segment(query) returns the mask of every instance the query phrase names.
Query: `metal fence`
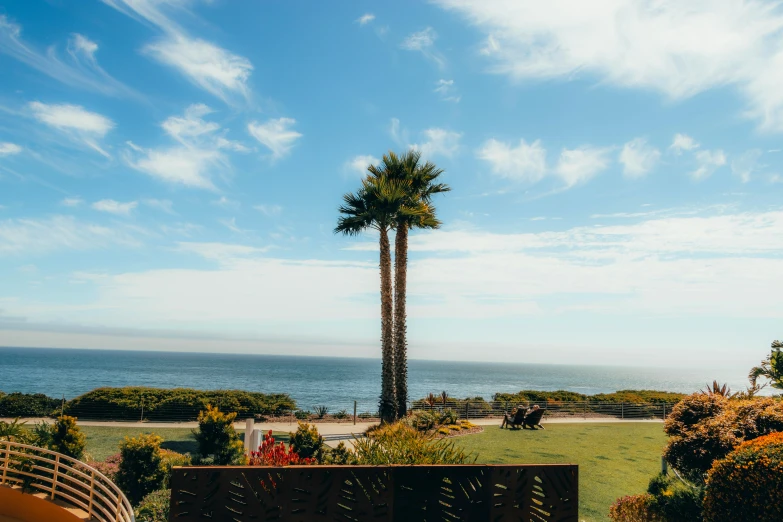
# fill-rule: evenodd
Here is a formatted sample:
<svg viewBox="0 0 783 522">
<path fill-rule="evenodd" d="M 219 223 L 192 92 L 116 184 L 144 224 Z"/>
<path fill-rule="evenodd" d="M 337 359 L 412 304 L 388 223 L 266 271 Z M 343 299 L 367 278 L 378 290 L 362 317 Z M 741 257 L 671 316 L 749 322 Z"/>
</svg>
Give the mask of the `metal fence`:
<svg viewBox="0 0 783 522">
<path fill-rule="evenodd" d="M 448 410 L 452 410 L 461 418 L 471 420 L 494 417 L 501 417 L 512 412 L 515 407 L 519 406 L 526 408 L 535 404 L 544 409 L 546 417 L 585 419 L 624 419 L 631 420 L 660 419 L 665 420 L 675 403 L 621 403 L 578 401 L 569 402 L 563 401 L 556 401 L 520 404 L 507 402 L 486 402 L 452 401 L 445 404 L 428 404 L 414 403 L 410 411 L 430 411 L 440 414 Z"/>
<path fill-rule="evenodd" d="M 404 466 L 300 466 L 282 467 L 199 467 L 175 468 L 172 474 L 171 520 L 184 522 L 208 520 L 297 522 L 344 521 L 409 522 L 439 521 L 460 522 L 502 522 L 523 520 L 573 522 L 578 521 L 578 466 L 569 464 L 555 465 L 426 465 Z"/>
<path fill-rule="evenodd" d="M 9 485 L 42 491 L 52 500 L 57 499 L 84 510 L 89 514 L 91 520 L 102 522 L 131 522 L 135 520 L 130 503 L 121 490 L 110 480 L 98 471 L 82 462 L 59 453 L 36 447 L 8 441 L 0 441 L 0 485 Z"/>
</svg>

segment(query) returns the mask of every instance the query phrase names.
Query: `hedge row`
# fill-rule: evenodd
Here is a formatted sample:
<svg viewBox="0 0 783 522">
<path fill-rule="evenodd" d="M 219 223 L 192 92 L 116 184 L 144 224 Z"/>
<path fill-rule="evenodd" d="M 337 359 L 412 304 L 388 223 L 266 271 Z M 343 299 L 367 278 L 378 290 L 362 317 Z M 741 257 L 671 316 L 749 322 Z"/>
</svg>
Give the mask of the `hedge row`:
<svg viewBox="0 0 783 522">
<path fill-rule="evenodd" d="M 282 414 L 296 409 L 296 402 L 288 394 L 268 394 L 236 390 L 198 390 L 186 388 L 167 389 L 144 387 L 105 388 L 96 389 L 66 402 L 64 409 L 65 414 L 84 419 L 138 420 L 196 420 L 199 412 L 205 409 L 208 403 L 224 411 L 236 412 L 240 418 L 247 416 L 261 416 Z M 49 416 L 60 411 L 61 401 L 41 394 L 29 394 L 13 393 L 6 395 L 0 394 L 0 417 L 24 417 Z"/>
<path fill-rule="evenodd" d="M 515 394 L 505 393 L 497 393 L 492 397 L 495 401 L 516 403 L 514 402 L 570 402 L 583 401 L 613 403 L 625 403 L 638 404 L 653 403 L 658 404 L 679 402 L 686 394 L 653 390 L 621 390 L 613 393 L 589 395 L 563 390 L 551 391 L 529 390 L 523 390 Z"/>
</svg>

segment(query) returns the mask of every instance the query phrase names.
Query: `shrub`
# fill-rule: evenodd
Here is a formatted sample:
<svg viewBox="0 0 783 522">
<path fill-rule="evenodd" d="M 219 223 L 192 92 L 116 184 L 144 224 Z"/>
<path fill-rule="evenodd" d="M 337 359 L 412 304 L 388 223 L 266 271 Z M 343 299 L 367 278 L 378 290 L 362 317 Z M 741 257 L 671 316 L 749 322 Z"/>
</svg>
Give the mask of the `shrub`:
<svg viewBox="0 0 783 522">
<path fill-rule="evenodd" d="M 305 410 L 296 410 L 294 413 L 295 418 L 298 420 L 308 420 L 310 416 L 310 412 L 309 412 Z"/>
<path fill-rule="evenodd" d="M 193 432 L 197 442 L 199 454 L 202 458 L 210 457 L 213 463 L 217 465 L 244 464 L 244 446 L 233 426 L 237 413 L 224 413 L 207 404 L 207 409 L 199 413 L 198 419 L 199 429 Z"/>
<path fill-rule="evenodd" d="M 369 419 L 377 418 L 379 416 L 376 414 L 374 414 L 370 412 L 362 412 L 357 415 L 358 418 L 366 420 Z"/>
<path fill-rule="evenodd" d="M 31 438 L 31 434 L 27 428 L 25 422 L 21 422 L 19 418 L 17 418 L 10 422 L 0 421 L 0 440 L 23 443 L 28 443 Z"/>
<path fill-rule="evenodd" d="M 119 466 L 122 460 L 120 453 L 111 455 L 101 462 L 99 461 L 89 461 L 87 464 L 106 476 L 110 480 L 116 482 L 117 474 L 119 470 Z"/>
<path fill-rule="evenodd" d="M 668 462 L 695 483 L 702 483 L 706 472 L 711 468 L 714 461 L 725 457 L 744 440 L 751 440 L 763 435 L 783 430 L 783 402 L 772 398 L 757 398 L 749 400 L 730 399 L 719 395 L 695 394 L 683 399 L 674 409 L 663 427 L 670 438 L 664 453 L 665 458 Z"/>
<path fill-rule="evenodd" d="M 635 404 L 650 403 L 675 403 L 684 398 L 686 394 L 652 390 L 620 390 L 613 393 L 589 395 L 563 390 L 553 391 L 529 390 L 523 390 L 515 394 L 507 393 L 497 393 L 492 397 L 496 401 L 514 404 L 536 402 L 540 403 L 553 402 L 563 402 L 584 401 L 618 403 L 622 402 Z"/>
<path fill-rule="evenodd" d="M 610 508 L 609 515 L 609 519 L 615 522 L 666 522 L 655 514 L 652 509 L 653 496 L 649 494 L 643 494 L 641 495 L 632 495 L 619 498 Z"/>
<path fill-rule="evenodd" d="M 283 442 L 276 444 L 271 430 L 265 434 L 264 439 L 258 450 L 250 453 L 249 460 L 249 466 L 280 466 L 301 465 L 314 464 L 316 460 L 309 458 L 301 458 L 299 454 L 294 450 L 293 446 L 289 446 L 287 451 Z"/>
<path fill-rule="evenodd" d="M 145 496 L 134 511 L 136 522 L 169 522 L 171 490 L 169 489 L 160 490 L 154 491 Z"/>
<path fill-rule="evenodd" d="M 322 458 L 324 442 L 317 429 L 316 426 L 300 422 L 295 433 L 291 433 L 289 441 L 291 448 L 303 458 L 312 458 L 319 462 Z"/>
<path fill-rule="evenodd" d="M 724 459 L 716 461 L 708 473 L 704 503 L 705 519 L 711 522 L 718 522 L 740 520 L 749 520 L 768 522 L 783 520 L 783 503 L 780 498 L 780 494 L 783 489 L 783 433 L 776 433 L 744 442 Z"/>
<path fill-rule="evenodd" d="M 353 452 L 341 441 L 336 448 L 327 449 L 324 453 L 323 464 L 332 465 L 349 465 L 356 464 L 356 458 Z"/>
<path fill-rule="evenodd" d="M 148 494 L 161 488 L 166 475 L 162 459 L 160 445 L 163 439 L 155 434 L 142 434 L 134 438 L 126 437 L 120 446 L 120 461 L 116 477 L 116 483 L 123 491 L 134 506 Z"/>
<path fill-rule="evenodd" d="M 286 394 L 268 394 L 235 390 L 198 390 L 186 388 L 167 389 L 146 387 L 133 387 L 115 388 L 106 387 L 93 390 L 67 402 L 65 409 L 67 413 L 86 419 L 102 419 L 139 420 L 143 404 L 144 418 L 152 420 L 196 420 L 199 414 L 208 404 L 219 405 L 221 410 L 236 412 L 241 418 L 259 415 L 279 415 L 294 410 L 297 404 Z"/>
<path fill-rule="evenodd" d="M 328 414 L 329 410 L 330 409 L 326 406 L 321 405 L 323 406 L 315 406 L 314 405 L 313 410 L 318 419 L 322 419 Z"/>
<path fill-rule="evenodd" d="M 336 419 L 341 420 L 350 418 L 350 414 L 344 409 L 342 409 L 332 415 Z"/>
<path fill-rule="evenodd" d="M 59 413 L 62 403 L 60 399 L 56 399 L 42 394 L 27 394 L 15 392 L 9 394 L 0 396 L 0 417 L 7 417 L 11 418 L 22 417 L 49 417 Z"/>
<path fill-rule="evenodd" d="M 86 445 L 86 437 L 76 424 L 77 418 L 65 415 L 59 417 L 51 427 L 51 437 L 48 448 L 76 459 L 82 459 Z"/>
<path fill-rule="evenodd" d="M 417 430 L 422 431 L 428 431 L 434 428 L 438 422 L 438 417 L 436 412 L 418 410 L 413 412 L 410 416 L 405 419 L 405 423 Z"/>
<path fill-rule="evenodd" d="M 172 468 L 175 467 L 189 466 L 191 463 L 191 459 L 189 455 L 180 453 L 166 449 L 161 449 L 161 463 L 164 470 L 163 487 L 170 488 L 170 483 Z"/>
<path fill-rule="evenodd" d="M 447 409 L 441 412 L 438 420 L 439 424 L 455 424 L 459 417 L 456 411 L 452 409 Z"/>
<path fill-rule="evenodd" d="M 457 448 L 452 441 L 445 439 L 436 439 L 431 435 L 423 433 L 404 423 L 400 422 L 381 426 L 365 438 L 358 438 L 354 440 L 354 445 L 358 464 L 371 465 L 406 464 L 463 464 L 475 462 L 476 456 Z"/>
</svg>

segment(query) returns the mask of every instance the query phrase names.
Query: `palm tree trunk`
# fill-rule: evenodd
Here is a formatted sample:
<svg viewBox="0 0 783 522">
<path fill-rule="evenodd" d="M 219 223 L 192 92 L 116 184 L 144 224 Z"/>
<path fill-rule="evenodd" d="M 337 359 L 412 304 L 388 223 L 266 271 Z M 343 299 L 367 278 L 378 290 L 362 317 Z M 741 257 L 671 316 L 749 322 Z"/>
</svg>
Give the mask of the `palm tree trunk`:
<svg viewBox="0 0 783 522">
<path fill-rule="evenodd" d="M 408 238 L 408 229 L 406 224 L 397 225 L 395 244 L 395 275 L 394 298 L 394 369 L 395 387 L 397 406 L 397 418 L 406 417 L 408 396 L 407 389 L 407 351 L 406 300 L 407 260 Z"/>
<path fill-rule="evenodd" d="M 396 408 L 394 374 L 393 316 L 391 261 L 390 245 L 387 230 L 380 229 L 380 261 L 381 285 L 382 369 L 382 376 L 380 406 L 381 423 L 393 422 L 396 417 Z"/>
</svg>

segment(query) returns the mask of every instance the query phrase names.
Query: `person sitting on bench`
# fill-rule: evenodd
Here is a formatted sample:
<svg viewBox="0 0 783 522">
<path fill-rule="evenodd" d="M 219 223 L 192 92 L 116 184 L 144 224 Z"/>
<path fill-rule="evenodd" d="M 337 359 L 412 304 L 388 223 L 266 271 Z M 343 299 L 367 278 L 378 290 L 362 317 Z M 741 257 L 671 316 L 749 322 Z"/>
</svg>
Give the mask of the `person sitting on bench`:
<svg viewBox="0 0 783 522">
<path fill-rule="evenodd" d="M 511 414 L 505 414 L 501 425 L 501 429 L 507 426 L 520 426 L 522 423 L 527 413 L 527 411 L 520 405 L 513 410 Z"/>
<path fill-rule="evenodd" d="M 522 422 L 522 428 L 530 427 L 532 429 L 536 429 L 536 425 L 542 428 L 544 428 L 540 423 L 541 420 L 546 410 L 540 409 L 538 405 L 534 405 L 533 407 L 528 410 Z"/>
</svg>

